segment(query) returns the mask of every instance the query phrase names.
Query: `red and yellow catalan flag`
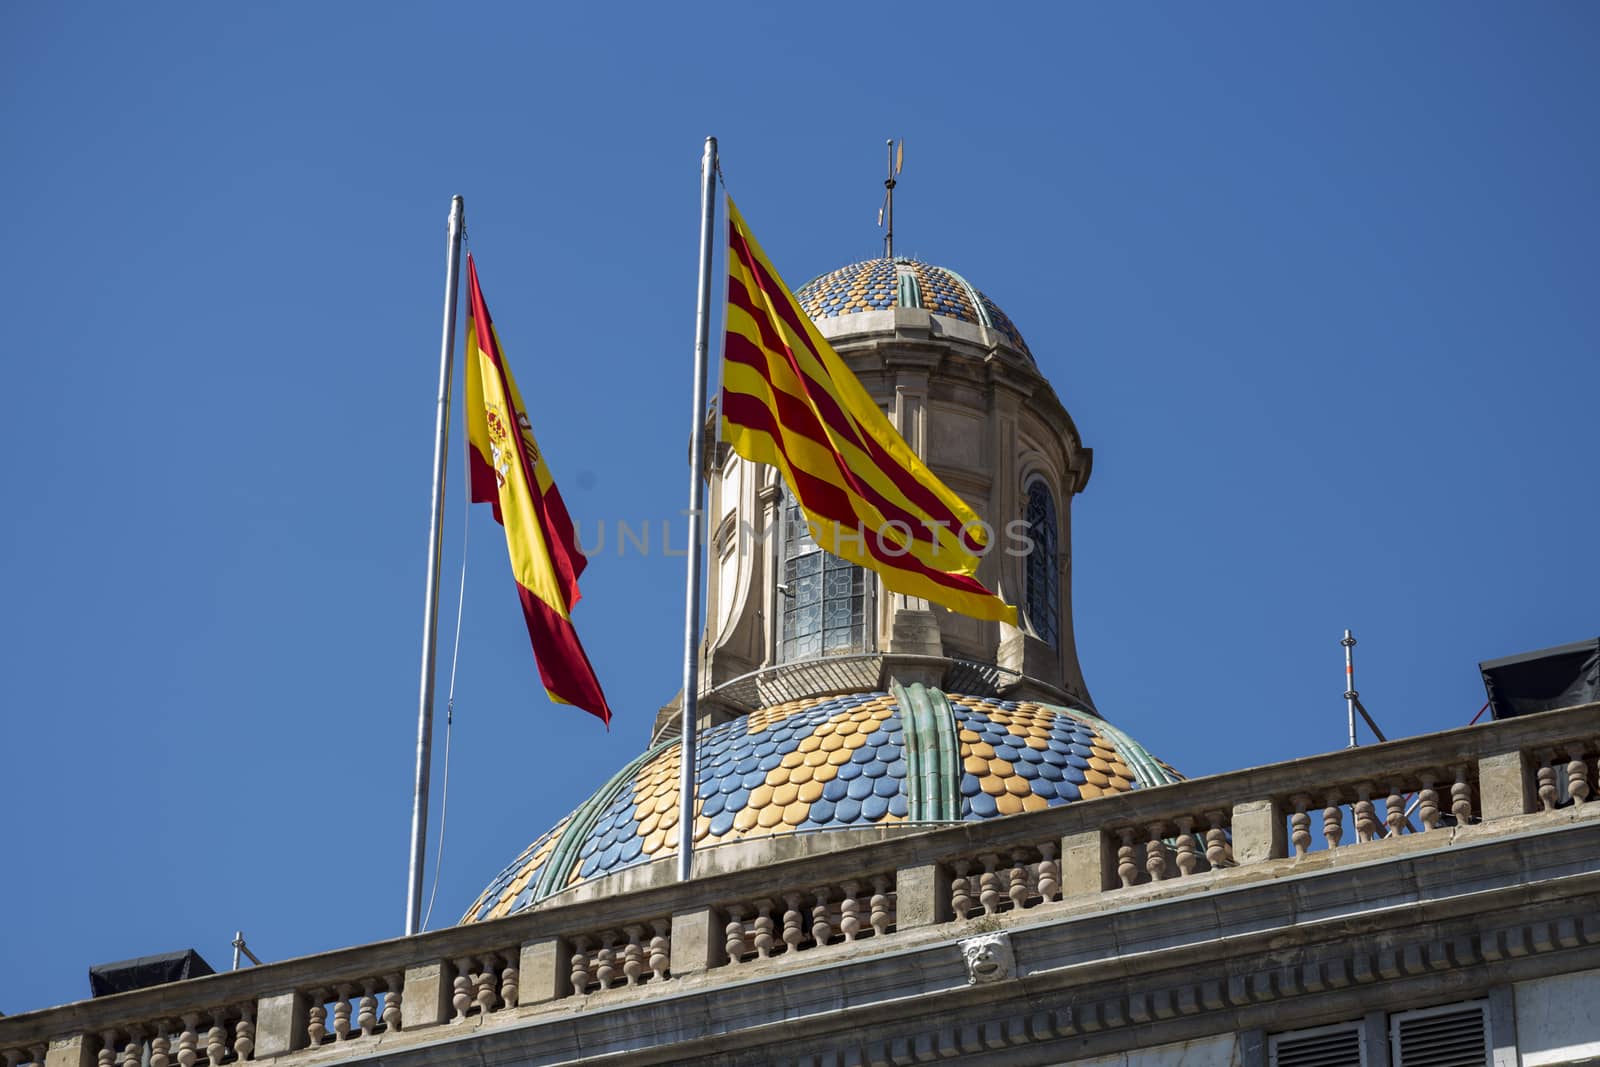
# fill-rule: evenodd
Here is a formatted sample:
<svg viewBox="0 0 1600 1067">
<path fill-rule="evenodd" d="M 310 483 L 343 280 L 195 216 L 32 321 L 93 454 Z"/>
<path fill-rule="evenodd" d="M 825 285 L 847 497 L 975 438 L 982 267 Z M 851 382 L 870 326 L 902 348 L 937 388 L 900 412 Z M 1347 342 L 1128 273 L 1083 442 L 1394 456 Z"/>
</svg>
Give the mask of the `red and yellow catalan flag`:
<svg viewBox="0 0 1600 1067">
<path fill-rule="evenodd" d="M 466 414 L 469 434 L 472 502 L 490 502 L 506 533 L 512 568 L 541 679 L 551 700 L 583 708 L 609 725 L 611 711 L 570 619 L 571 610 L 580 598 L 577 580 L 586 565 L 565 505 L 536 442 L 522 397 L 506 363 L 483 297 L 473 259 L 468 255 L 469 301 Z"/>
<path fill-rule="evenodd" d="M 797 304 L 729 198 L 728 318 L 722 374 L 721 421 L 723 439 L 743 459 L 778 466 L 801 508 L 819 546 L 841 558 L 876 571 L 890 591 L 926 599 L 972 617 L 1017 623 L 1017 612 L 974 578 L 987 533 L 977 514 L 928 469 Z"/>
</svg>

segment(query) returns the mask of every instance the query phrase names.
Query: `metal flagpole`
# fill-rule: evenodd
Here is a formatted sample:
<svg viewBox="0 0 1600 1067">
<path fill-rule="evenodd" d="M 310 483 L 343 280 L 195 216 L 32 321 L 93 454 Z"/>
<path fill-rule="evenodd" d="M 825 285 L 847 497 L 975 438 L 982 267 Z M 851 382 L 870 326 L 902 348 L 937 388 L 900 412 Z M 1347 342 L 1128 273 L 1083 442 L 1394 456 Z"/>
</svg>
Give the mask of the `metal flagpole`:
<svg viewBox="0 0 1600 1067">
<path fill-rule="evenodd" d="M 702 216 L 693 379 L 693 417 L 690 456 L 689 522 L 681 733 L 679 829 L 677 876 L 680 882 L 691 878 L 696 777 L 695 745 L 698 679 L 698 649 L 701 626 L 701 540 L 704 491 L 702 469 L 704 463 L 706 404 L 717 159 L 717 143 L 715 137 L 706 137 L 702 165 Z"/>
<path fill-rule="evenodd" d="M 443 536 L 442 526 L 456 319 L 461 236 L 464 228 L 464 200 L 460 195 L 453 198 L 448 227 L 447 272 L 437 403 L 424 616 L 423 647 L 420 686 L 416 773 L 413 805 L 405 934 L 416 934 L 420 927 L 428 814 L 437 632 L 439 579 Z"/>
<path fill-rule="evenodd" d="M 1347 702 L 1348 730 L 1348 747 L 1352 748 L 1358 745 L 1356 733 L 1356 710 L 1359 694 L 1355 689 L 1353 671 L 1353 647 L 1357 643 L 1350 630 L 1346 628 L 1341 644 L 1345 650 L 1346 691 L 1344 695 Z"/>
</svg>

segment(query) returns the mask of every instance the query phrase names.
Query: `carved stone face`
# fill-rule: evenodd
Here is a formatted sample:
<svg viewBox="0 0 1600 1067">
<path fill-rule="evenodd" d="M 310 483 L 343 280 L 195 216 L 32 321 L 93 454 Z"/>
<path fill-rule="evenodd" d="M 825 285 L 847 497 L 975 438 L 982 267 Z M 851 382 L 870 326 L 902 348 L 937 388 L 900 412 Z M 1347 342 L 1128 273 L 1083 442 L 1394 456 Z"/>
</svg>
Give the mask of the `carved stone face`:
<svg viewBox="0 0 1600 1067">
<path fill-rule="evenodd" d="M 1007 935 L 1003 933 L 991 933 L 960 941 L 960 945 L 967 968 L 969 985 L 985 984 L 1003 980 L 1011 976 L 1015 965 L 1014 954 Z"/>
</svg>

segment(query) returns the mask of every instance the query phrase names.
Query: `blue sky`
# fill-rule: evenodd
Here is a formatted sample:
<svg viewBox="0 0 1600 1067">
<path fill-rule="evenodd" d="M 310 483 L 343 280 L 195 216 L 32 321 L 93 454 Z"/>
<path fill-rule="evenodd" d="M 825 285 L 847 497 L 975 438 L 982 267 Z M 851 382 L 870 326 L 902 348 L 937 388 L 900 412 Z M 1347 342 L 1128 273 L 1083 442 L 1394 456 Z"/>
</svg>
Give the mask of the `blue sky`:
<svg viewBox="0 0 1600 1067">
<path fill-rule="evenodd" d="M 1092 482 L 1074 504 L 1075 621 L 1086 678 L 1104 713 L 1191 776 L 1293 757 L 1343 745 L 1341 629 L 1354 628 L 1363 699 L 1393 736 L 1464 724 L 1484 701 L 1476 662 L 1597 634 L 1594 404 L 1600 391 L 1595 53 L 1600 13 L 1593 5 L 942 5 L 616 5 L 174 5 L 9 5 L 0 16 L 0 137 L 7 337 L 0 634 L 6 876 L 0 883 L 0 1011 L 11 1013 L 83 997 L 90 964 L 190 946 L 223 967 L 234 928 L 271 960 L 398 935 L 403 913 L 444 222 L 451 194 L 463 193 L 486 294 L 554 472 L 579 522 L 672 520 L 683 505 L 701 138 L 716 133 L 739 206 L 791 284 L 875 253 L 884 137 L 905 137 L 908 163 L 897 201 L 897 250 L 959 270 L 1014 318 L 1096 455 Z M 529 656 L 497 526 L 473 515 L 448 833 L 434 925 L 451 922 L 505 862 L 636 753 L 680 680 L 682 560 L 606 548 L 586 573 L 577 623 L 618 715 L 612 729 L 545 700 Z M 446 628 L 461 544 L 459 481 L 447 524 Z"/>
</svg>

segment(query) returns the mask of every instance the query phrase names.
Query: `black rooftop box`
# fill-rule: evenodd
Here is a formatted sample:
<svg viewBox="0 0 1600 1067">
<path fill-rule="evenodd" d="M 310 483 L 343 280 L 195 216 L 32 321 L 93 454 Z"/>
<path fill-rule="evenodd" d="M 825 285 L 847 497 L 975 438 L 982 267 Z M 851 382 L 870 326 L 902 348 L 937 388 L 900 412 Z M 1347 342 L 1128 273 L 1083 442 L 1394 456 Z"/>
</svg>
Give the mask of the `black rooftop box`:
<svg viewBox="0 0 1600 1067">
<path fill-rule="evenodd" d="M 1479 663 L 1493 718 L 1497 720 L 1549 710 L 1600 701 L 1600 638 Z"/>
<path fill-rule="evenodd" d="M 213 969 L 192 948 L 183 951 L 149 956 L 90 967 L 89 974 L 92 997 L 100 997 L 213 974 Z"/>
</svg>

